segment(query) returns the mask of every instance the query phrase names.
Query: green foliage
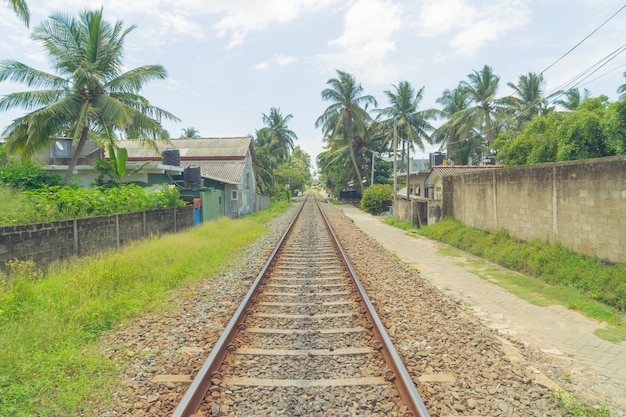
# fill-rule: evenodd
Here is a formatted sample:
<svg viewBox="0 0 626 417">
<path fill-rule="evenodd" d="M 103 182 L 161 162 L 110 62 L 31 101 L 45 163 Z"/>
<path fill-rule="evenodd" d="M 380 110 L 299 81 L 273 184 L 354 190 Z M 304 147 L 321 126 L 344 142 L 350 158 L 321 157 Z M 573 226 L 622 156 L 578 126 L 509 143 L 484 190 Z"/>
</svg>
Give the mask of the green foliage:
<svg viewBox="0 0 626 417">
<path fill-rule="evenodd" d="M 37 164 L 31 161 L 20 161 L 10 159 L 0 166 L 0 185 L 5 185 L 20 189 L 35 189 L 50 186 L 58 186 L 63 184 L 63 179 L 58 175 L 52 174 L 45 171 Z"/>
<path fill-rule="evenodd" d="M 96 184 L 100 186 L 121 186 L 123 178 L 127 173 L 128 152 L 126 148 L 120 148 L 111 141 L 108 146 L 109 160 L 97 159 L 94 164 L 94 168 L 101 174 L 96 179 Z M 131 171 L 128 175 L 132 175 L 140 171 L 144 167 L 150 163 L 147 161 L 142 164 Z"/>
<path fill-rule="evenodd" d="M 572 396 L 562 391 L 558 391 L 553 395 L 558 406 L 561 407 L 565 415 L 575 417 L 610 417 L 611 415 L 610 410 L 606 407 L 595 408 L 584 404 Z"/>
<path fill-rule="evenodd" d="M 377 215 L 382 213 L 382 205 L 383 201 L 388 201 L 393 199 L 393 187 L 388 184 L 375 184 L 364 190 L 360 204 L 361 209 L 371 214 Z"/>
<path fill-rule="evenodd" d="M 181 207 L 186 204 L 180 197 L 179 191 L 174 187 L 163 184 L 156 188 L 144 188 L 133 184 L 129 184 L 118 187 L 108 188 L 95 188 L 49 187 L 36 190 L 31 190 L 14 196 L 13 210 L 0 212 L 0 224 L 26 224 L 106 215 L 163 208 Z"/>
<path fill-rule="evenodd" d="M 617 102 L 609 105 L 605 96 L 590 98 L 570 112 L 551 112 L 544 116 L 538 116 L 529 121 L 523 131 L 515 133 L 509 131 L 500 135 L 494 144 L 494 148 L 498 150 L 498 159 L 508 165 L 519 165 L 584 159 L 616 155 L 626 154 L 626 101 Z"/>
<path fill-rule="evenodd" d="M 98 410 L 88 410 L 89 404 L 107 402 L 119 388 L 115 385 L 124 363 L 115 364 L 96 343 L 99 337 L 123 321 L 156 309 L 168 308 L 167 302 L 179 296 L 173 290 L 213 276 L 247 248 L 249 244 L 266 230 L 263 224 L 289 205 L 275 205 L 269 214 L 260 213 L 237 220 L 223 218 L 183 232 L 145 240 L 125 246 L 123 250 L 77 259 L 53 266 L 42 275 L 29 262 L 14 262 L 9 265 L 10 278 L 0 273 L 0 390 L 0 416 L 69 416 L 98 414 Z"/>
<path fill-rule="evenodd" d="M 599 301 L 622 312 L 626 312 L 626 265 L 619 264 L 609 265 L 596 258 L 590 258 L 567 249 L 558 244 L 551 244 L 541 241 L 521 242 L 513 238 L 504 229 L 490 233 L 467 227 L 452 219 L 446 219 L 441 222 L 424 228 L 419 232 L 428 237 L 442 241 L 469 252 L 480 256 L 522 273 L 537 277 L 548 283 L 576 288 L 592 299 Z"/>
</svg>

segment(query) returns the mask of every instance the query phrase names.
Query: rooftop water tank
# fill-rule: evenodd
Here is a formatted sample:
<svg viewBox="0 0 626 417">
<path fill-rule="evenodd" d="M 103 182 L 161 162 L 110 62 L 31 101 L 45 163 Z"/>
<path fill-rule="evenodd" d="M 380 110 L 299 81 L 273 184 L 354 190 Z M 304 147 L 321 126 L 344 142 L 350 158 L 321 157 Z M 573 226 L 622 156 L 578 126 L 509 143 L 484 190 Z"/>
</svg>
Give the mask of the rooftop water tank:
<svg viewBox="0 0 626 417">
<path fill-rule="evenodd" d="M 185 185 L 191 188 L 194 187 L 199 187 L 202 185 L 201 170 L 199 166 L 191 165 L 184 169 L 184 179 Z"/>
<path fill-rule="evenodd" d="M 164 165 L 176 166 L 180 166 L 180 153 L 178 149 L 171 148 L 167 148 L 162 151 L 162 157 L 163 157 L 162 161 Z"/>
</svg>

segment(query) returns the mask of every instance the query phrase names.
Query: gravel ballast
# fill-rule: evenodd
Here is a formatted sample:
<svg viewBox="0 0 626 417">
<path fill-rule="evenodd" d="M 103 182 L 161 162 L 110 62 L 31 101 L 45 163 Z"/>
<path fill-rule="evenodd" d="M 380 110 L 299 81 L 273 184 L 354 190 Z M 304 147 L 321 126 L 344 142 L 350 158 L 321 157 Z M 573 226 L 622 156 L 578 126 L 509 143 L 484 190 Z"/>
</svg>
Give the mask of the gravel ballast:
<svg viewBox="0 0 626 417">
<path fill-rule="evenodd" d="M 558 387 L 540 371 L 540 364 L 528 363 L 532 351 L 524 352 L 525 346 L 513 346 L 466 311 L 460 303 L 451 299 L 420 277 L 418 273 L 396 259 L 376 242 L 362 232 L 334 205 L 321 203 L 351 262 L 413 379 L 431 416 L 563 416 L 554 399 L 553 390 Z M 113 406 L 100 408 L 92 414 L 104 417 L 133 416 L 170 416 L 188 385 L 215 343 L 297 209 L 296 205 L 271 223 L 270 230 L 237 259 L 232 268 L 181 292 L 175 303 L 177 307 L 164 315 L 145 317 L 107 336 L 103 342 L 105 355 L 128 364 L 121 378 L 123 388 L 113 395 Z M 351 410 L 333 410 L 325 415 L 342 416 L 360 415 L 358 406 Z M 275 415 L 270 408 L 255 412 L 247 410 L 240 415 Z"/>
</svg>

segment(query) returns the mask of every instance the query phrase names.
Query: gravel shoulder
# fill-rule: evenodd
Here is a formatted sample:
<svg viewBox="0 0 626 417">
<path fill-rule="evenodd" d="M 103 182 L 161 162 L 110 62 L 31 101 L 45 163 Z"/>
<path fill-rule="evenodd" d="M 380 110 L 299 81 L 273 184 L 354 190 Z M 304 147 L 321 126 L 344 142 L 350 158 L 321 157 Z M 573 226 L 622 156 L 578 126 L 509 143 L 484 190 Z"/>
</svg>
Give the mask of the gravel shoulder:
<svg viewBox="0 0 626 417">
<path fill-rule="evenodd" d="M 553 390 L 559 387 L 549 378 L 551 370 L 562 375 L 561 364 L 544 363 L 545 356 L 531 346 L 503 338 L 498 332 L 488 327 L 459 301 L 448 296 L 428 282 L 406 264 L 398 260 L 358 228 L 335 206 L 324 204 L 325 209 L 342 244 L 416 384 L 432 416 L 559 416 L 564 415 L 554 401 Z M 170 416 L 187 386 L 190 375 L 195 375 L 283 232 L 297 209 L 294 205 L 284 215 L 272 222 L 269 231 L 236 260 L 230 269 L 181 291 L 168 313 L 140 318 L 110 334 L 102 341 L 102 351 L 108 357 L 125 365 L 118 390 L 112 397 L 112 405 L 94 406 L 94 410 L 84 414 L 106 417 L 131 416 Z M 334 409 L 329 415 L 344 415 Z"/>
</svg>

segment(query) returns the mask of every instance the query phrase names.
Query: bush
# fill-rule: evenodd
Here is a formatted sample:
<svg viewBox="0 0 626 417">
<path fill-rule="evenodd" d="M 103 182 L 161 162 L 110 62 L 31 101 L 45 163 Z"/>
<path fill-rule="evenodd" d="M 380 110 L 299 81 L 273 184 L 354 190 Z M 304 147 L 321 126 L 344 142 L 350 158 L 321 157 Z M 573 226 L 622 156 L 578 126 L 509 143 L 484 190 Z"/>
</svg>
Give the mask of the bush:
<svg viewBox="0 0 626 417">
<path fill-rule="evenodd" d="M 164 184 L 156 188 L 145 188 L 132 184 L 119 187 L 106 188 L 58 187 L 49 187 L 18 193 L 15 197 L 15 203 L 11 206 L 0 204 L 0 208 L 12 208 L 0 213 L 0 224 L 23 224 L 45 222 L 106 215 L 164 208 L 181 207 L 186 204 L 180 197 L 178 189 Z M 3 191 L 0 187 L 0 198 Z M 4 194 L 9 195 L 5 189 Z"/>
<path fill-rule="evenodd" d="M 33 162 L 23 162 L 10 160 L 0 167 L 0 184 L 10 186 L 17 189 L 36 189 L 49 186 L 60 186 L 64 184 L 63 178 L 58 175 L 49 173 L 43 170 L 40 166 Z"/>
<path fill-rule="evenodd" d="M 360 204 L 361 209 L 373 215 L 377 215 L 382 213 L 382 205 L 383 201 L 390 201 L 393 197 L 393 189 L 391 185 L 387 184 L 374 184 L 366 189 L 363 194 Z"/>
<path fill-rule="evenodd" d="M 599 259 L 585 256 L 574 252 L 556 243 L 551 243 L 535 240 L 528 242 L 519 241 L 502 229 L 489 233 L 463 225 L 459 222 L 447 217 L 442 222 L 420 229 L 420 233 L 427 237 L 441 241 L 492 261 L 519 272 L 537 277 L 547 283 L 576 288 L 592 298 L 617 309 L 622 312 L 626 312 L 626 264 L 606 264 Z"/>
</svg>

